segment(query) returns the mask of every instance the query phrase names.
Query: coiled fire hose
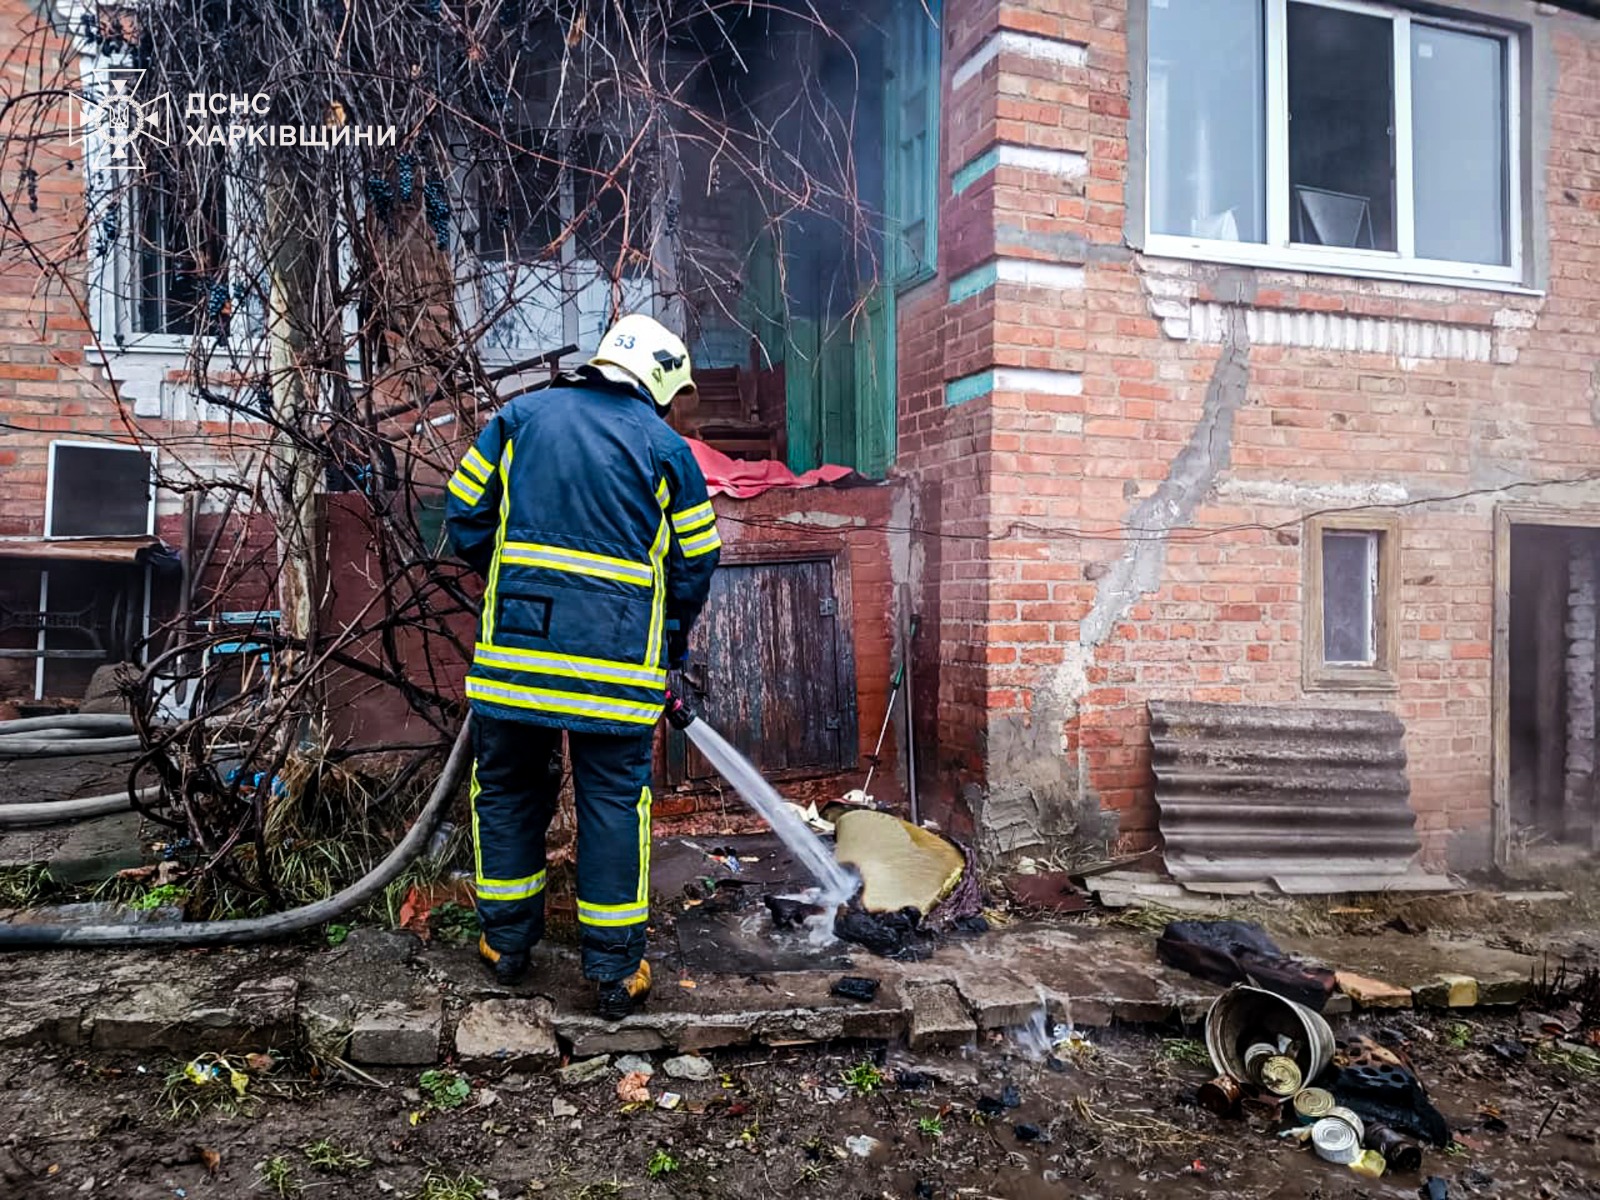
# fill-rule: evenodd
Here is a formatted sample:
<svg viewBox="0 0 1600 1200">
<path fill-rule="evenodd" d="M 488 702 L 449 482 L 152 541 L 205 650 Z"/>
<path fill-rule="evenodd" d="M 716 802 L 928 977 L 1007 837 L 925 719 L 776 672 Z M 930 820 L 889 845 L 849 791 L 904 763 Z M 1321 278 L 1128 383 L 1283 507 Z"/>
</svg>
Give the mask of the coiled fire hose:
<svg viewBox="0 0 1600 1200">
<path fill-rule="evenodd" d="M 68 924 L 0 925 L 0 949 L 44 949 L 198 947 L 243 944 L 290 936 L 318 927 L 375 897 L 423 853 L 454 795 L 467 776 L 471 758 L 470 723 L 464 723 L 430 795 L 400 843 L 368 873 L 331 897 L 300 907 L 256 918 L 211 920 L 169 925 L 74 925 Z"/>
</svg>

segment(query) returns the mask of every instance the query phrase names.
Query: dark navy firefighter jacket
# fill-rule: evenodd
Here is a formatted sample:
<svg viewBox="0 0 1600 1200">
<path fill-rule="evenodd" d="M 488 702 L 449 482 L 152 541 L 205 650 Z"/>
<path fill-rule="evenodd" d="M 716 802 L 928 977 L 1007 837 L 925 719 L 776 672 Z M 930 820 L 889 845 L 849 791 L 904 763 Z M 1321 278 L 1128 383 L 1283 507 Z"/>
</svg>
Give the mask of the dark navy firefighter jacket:
<svg viewBox="0 0 1600 1200">
<path fill-rule="evenodd" d="M 669 630 L 684 640 L 705 602 L 721 544 L 705 481 L 687 443 L 657 415 L 644 393 L 585 376 L 564 375 L 552 386 L 519 395 L 494 415 L 448 484 L 447 527 L 457 554 L 486 579 L 478 637 L 465 691 L 475 713 L 600 734 L 639 731 L 656 723 L 664 704 Z"/>
</svg>

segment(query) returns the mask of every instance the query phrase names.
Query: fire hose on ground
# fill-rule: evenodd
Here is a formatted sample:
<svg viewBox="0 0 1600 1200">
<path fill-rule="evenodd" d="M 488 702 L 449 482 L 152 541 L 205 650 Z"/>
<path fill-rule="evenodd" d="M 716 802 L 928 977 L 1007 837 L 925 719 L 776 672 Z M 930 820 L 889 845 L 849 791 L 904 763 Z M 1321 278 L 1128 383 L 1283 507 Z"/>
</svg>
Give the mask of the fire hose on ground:
<svg viewBox="0 0 1600 1200">
<path fill-rule="evenodd" d="M 0 925 L 0 949 L 47 949 L 199 947 L 243 944 L 290 936 L 316 928 L 374 898 L 423 853 L 456 792 L 466 778 L 471 758 L 469 724 L 464 723 L 429 797 L 402 840 L 372 870 L 331 897 L 293 909 L 254 918 L 201 921 L 170 925 L 76 925 L 62 924 Z M 91 797 L 86 800 L 57 802 L 63 804 L 82 804 L 108 797 Z"/>
<path fill-rule="evenodd" d="M 116 714 L 64 714 L 0 722 L 0 759 L 62 757 L 132 752 L 142 748 L 130 717 Z"/>
</svg>

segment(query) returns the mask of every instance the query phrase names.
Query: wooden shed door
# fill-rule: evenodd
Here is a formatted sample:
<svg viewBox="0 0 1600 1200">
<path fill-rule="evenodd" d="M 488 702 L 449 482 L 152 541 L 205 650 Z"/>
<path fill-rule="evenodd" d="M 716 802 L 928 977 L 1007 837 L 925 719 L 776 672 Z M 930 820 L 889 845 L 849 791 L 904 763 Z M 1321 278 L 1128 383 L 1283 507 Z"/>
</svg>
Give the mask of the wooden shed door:
<svg viewBox="0 0 1600 1200">
<path fill-rule="evenodd" d="M 716 571 L 706 609 L 692 636 L 687 677 L 689 698 L 702 717 L 771 779 L 826 774 L 857 765 L 854 665 L 850 631 L 836 595 L 832 561 L 821 560 L 728 565 Z M 671 785 L 710 779 L 717 774 L 681 734 L 673 730 L 667 740 L 665 774 Z"/>
</svg>

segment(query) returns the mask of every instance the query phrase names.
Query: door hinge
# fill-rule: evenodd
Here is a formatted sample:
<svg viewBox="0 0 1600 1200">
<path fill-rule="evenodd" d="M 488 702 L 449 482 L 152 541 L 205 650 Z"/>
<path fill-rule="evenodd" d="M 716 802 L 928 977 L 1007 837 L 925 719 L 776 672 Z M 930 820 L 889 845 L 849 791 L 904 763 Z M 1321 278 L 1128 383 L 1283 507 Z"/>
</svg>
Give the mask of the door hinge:
<svg viewBox="0 0 1600 1200">
<path fill-rule="evenodd" d="M 834 617 L 837 613 L 837 602 L 835 598 L 831 597 L 821 599 L 819 606 L 819 615 L 826 617 Z"/>
</svg>

